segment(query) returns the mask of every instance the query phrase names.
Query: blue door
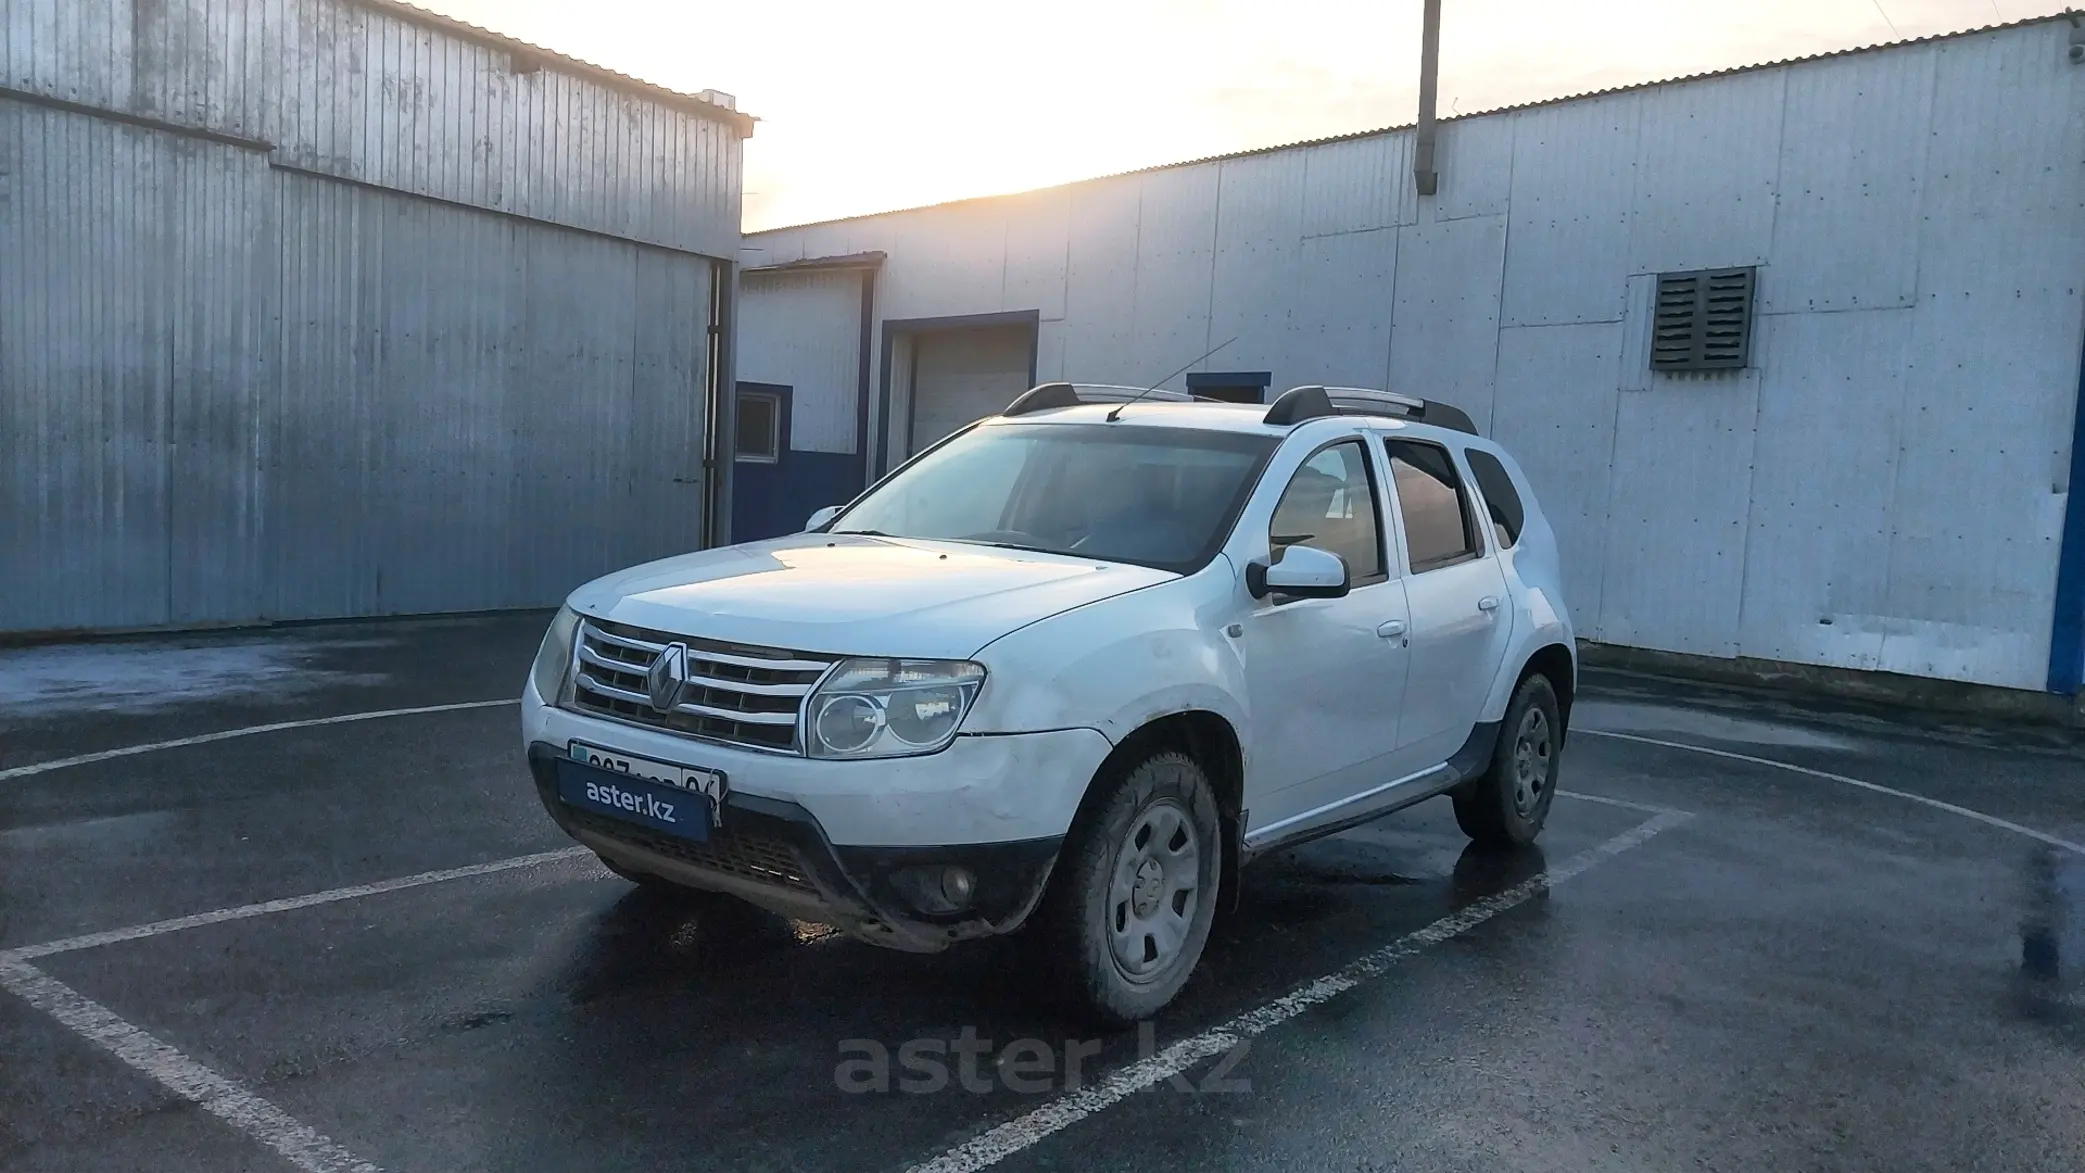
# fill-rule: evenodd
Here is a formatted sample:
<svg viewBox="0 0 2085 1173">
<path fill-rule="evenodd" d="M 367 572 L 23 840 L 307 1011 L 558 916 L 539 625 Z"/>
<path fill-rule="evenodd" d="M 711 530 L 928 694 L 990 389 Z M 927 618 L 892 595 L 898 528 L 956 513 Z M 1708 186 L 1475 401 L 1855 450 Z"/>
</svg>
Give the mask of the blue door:
<svg viewBox="0 0 2085 1173">
<path fill-rule="evenodd" d="M 800 450 L 790 447 L 792 387 L 776 384 L 741 382 L 736 385 L 736 427 L 732 471 L 732 542 L 743 542 L 800 532 L 811 513 L 825 506 L 846 503 L 860 490 L 857 455 Z"/>
</svg>

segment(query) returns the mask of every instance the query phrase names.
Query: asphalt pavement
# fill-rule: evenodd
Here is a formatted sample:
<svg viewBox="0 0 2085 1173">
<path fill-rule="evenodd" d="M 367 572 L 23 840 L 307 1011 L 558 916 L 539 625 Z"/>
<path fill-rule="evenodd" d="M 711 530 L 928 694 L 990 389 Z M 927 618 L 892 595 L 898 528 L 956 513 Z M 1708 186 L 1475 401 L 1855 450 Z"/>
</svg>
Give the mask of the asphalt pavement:
<svg viewBox="0 0 2085 1173">
<path fill-rule="evenodd" d="M 1467 849 L 1443 800 L 1256 863 L 1182 999 L 1147 1029 L 1099 1038 L 1042 1008 L 1014 950 L 992 941 L 925 958 L 888 952 L 763 914 L 702 907 L 636 890 L 570 847 L 540 810 L 522 765 L 513 704 L 545 616 L 350 625 L 0 650 L 0 1167 L 9 1173 L 222 1170 L 978 1170 L 2061 1170 L 2085 1169 L 2085 754 L 2055 738 L 1937 727 L 1916 717 L 1616 676 L 1589 676 L 1564 759 L 1564 789 L 1538 850 L 1500 856 Z"/>
</svg>

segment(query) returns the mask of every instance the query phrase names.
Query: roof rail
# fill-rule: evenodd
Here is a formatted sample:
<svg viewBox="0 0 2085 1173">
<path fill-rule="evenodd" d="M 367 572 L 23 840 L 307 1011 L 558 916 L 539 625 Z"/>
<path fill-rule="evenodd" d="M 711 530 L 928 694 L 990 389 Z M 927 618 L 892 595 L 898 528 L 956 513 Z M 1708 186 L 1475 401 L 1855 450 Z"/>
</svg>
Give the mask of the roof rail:
<svg viewBox="0 0 2085 1173">
<path fill-rule="evenodd" d="M 1198 398 L 1185 392 L 1102 384 L 1075 384 L 1067 382 L 1054 382 L 1037 385 L 1019 396 L 1000 414 L 1010 417 L 1085 404 L 1122 403 L 1137 399 L 1147 402 L 1190 402 Z"/>
<path fill-rule="evenodd" d="M 1452 405 L 1381 390 L 1307 385 L 1292 388 L 1279 396 L 1269 408 L 1263 421 L 1272 426 L 1291 426 L 1315 418 L 1343 415 L 1367 415 L 1390 416 L 1447 428 L 1473 435 L 1479 434 L 1470 416 Z"/>
</svg>

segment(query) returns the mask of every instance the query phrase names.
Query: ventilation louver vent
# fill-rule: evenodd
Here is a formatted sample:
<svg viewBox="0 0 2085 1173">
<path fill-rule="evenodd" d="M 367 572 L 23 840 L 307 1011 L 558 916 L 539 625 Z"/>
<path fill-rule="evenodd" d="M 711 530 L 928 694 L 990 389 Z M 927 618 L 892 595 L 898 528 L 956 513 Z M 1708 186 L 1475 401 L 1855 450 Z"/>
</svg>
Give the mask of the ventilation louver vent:
<svg viewBox="0 0 2085 1173">
<path fill-rule="evenodd" d="M 1750 267 L 1665 274 L 1658 276 L 1650 360 L 1651 370 L 1672 372 L 1736 370 L 1747 366 L 1757 269 Z"/>
</svg>

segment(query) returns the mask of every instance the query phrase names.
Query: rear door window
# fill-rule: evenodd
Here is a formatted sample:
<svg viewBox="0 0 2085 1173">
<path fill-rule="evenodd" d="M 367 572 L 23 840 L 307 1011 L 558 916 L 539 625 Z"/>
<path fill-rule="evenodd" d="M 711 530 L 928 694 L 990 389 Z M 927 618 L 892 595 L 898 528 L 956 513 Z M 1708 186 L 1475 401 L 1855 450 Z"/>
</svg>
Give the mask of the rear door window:
<svg viewBox="0 0 2085 1173">
<path fill-rule="evenodd" d="M 1405 532 L 1411 571 L 1417 574 L 1476 558 L 1482 550 L 1467 497 L 1448 451 L 1438 444 L 1401 439 L 1384 440 Z"/>
</svg>

